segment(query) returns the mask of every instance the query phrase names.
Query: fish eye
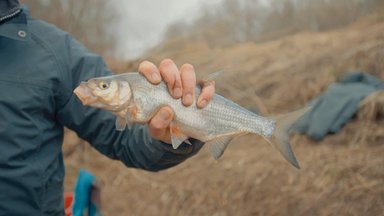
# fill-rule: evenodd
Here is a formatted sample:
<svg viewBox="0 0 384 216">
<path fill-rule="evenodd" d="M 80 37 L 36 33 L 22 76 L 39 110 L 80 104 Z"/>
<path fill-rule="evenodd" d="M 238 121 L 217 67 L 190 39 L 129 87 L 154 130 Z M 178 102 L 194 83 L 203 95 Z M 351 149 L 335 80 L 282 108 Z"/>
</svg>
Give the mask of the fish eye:
<svg viewBox="0 0 384 216">
<path fill-rule="evenodd" d="M 103 89 L 108 89 L 110 85 L 108 85 L 110 84 L 104 81 L 103 81 L 99 83 L 99 88 L 105 90 Z"/>
</svg>

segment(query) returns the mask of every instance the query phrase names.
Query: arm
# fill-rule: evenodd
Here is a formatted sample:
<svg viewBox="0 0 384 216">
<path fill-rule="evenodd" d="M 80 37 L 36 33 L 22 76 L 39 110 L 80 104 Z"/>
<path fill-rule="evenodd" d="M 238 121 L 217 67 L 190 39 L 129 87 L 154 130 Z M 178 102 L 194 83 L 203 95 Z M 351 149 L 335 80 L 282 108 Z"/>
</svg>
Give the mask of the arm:
<svg viewBox="0 0 384 216">
<path fill-rule="evenodd" d="M 165 143 L 170 139 L 162 132 L 166 131 L 173 114 L 171 110 L 159 110 L 160 114 L 155 116 L 150 122 L 149 127 L 136 125 L 132 129 L 121 132 L 115 130 L 115 117 L 111 114 L 105 111 L 83 106 L 77 98 L 72 94 L 66 103 L 58 112 L 58 118 L 60 123 L 76 132 L 79 136 L 87 141 L 100 152 L 113 159 L 121 160 L 126 166 L 140 168 L 153 171 L 164 169 L 178 164 L 196 153 L 202 147 L 202 143 L 196 140 L 192 140 L 193 145 L 183 144 L 175 151 L 170 144 Z M 68 53 L 65 64 L 68 72 L 64 72 L 63 81 L 67 87 L 66 91 L 72 91 L 80 82 L 96 76 L 103 76 L 111 74 L 100 57 L 89 52 L 79 43 L 69 37 L 67 41 Z M 161 116 L 161 112 L 168 112 L 170 117 L 164 120 Z M 154 72 L 159 73 L 160 77 L 164 76 L 160 69 Z M 147 76 L 147 72 L 144 68 L 143 73 Z M 158 139 L 153 139 L 150 134 Z"/>
</svg>

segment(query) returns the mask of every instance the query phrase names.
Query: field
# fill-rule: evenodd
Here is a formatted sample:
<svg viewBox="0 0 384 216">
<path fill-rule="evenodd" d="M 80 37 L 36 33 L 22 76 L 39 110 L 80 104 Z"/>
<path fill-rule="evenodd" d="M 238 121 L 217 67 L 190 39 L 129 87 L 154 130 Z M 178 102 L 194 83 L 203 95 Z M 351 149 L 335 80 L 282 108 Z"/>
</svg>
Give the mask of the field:
<svg viewBox="0 0 384 216">
<path fill-rule="evenodd" d="M 121 162 L 113 161 L 101 155 L 75 136 L 71 131 L 67 133 L 64 146 L 66 169 L 65 191 L 72 190 L 80 168 L 85 168 L 97 176 L 103 183 L 102 202 L 104 215 L 210 215 L 214 216 L 255 215 L 383 215 L 384 209 L 384 92 L 366 99 L 355 118 L 345 126 L 340 133 L 327 136 L 323 141 L 315 142 L 302 135 L 292 135 L 291 143 L 303 169 L 297 170 L 291 166 L 265 141 L 254 135 L 248 135 L 235 139 L 220 160 L 214 162 L 205 146 L 199 154 L 176 167 L 156 173 L 152 173 L 124 167 Z M 384 80 L 384 16 L 377 15 L 361 19 L 349 26 L 337 30 L 319 33 L 305 32 L 262 44 L 246 43 L 224 48 L 212 48 L 206 43 L 193 43 L 180 47 L 176 45 L 166 50 L 159 48 L 142 58 L 158 63 L 162 58 L 169 57 L 173 59 L 180 65 L 186 62 L 193 64 L 201 78 L 214 71 L 224 70 L 224 75 L 217 80 L 217 93 L 225 96 L 249 109 L 258 111 L 267 116 L 273 116 L 294 110 L 301 107 L 324 91 L 328 85 L 336 81 L 345 74 L 352 71 L 365 71 Z M 133 61 L 108 60 L 110 67 L 118 72 L 136 70 L 140 59 Z"/>
</svg>

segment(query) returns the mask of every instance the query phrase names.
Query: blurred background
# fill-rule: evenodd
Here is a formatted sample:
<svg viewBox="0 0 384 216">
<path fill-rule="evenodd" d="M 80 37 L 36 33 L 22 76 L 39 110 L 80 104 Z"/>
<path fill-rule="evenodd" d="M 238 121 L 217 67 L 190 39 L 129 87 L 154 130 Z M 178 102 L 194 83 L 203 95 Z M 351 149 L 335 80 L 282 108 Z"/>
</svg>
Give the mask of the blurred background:
<svg viewBox="0 0 384 216">
<path fill-rule="evenodd" d="M 224 74 L 217 82 L 217 92 L 247 108 L 267 116 L 273 116 L 294 110 L 321 96 L 333 84 L 352 72 L 360 71 L 374 76 L 380 80 L 384 80 L 384 0 L 221 0 L 209 1 L 195 0 L 127 1 L 79 0 L 22 0 L 34 16 L 52 23 L 69 32 L 92 51 L 102 55 L 111 69 L 116 73 L 135 71 L 142 60 L 149 60 L 157 64 L 164 58 L 172 58 L 179 66 L 184 63 L 193 63 L 199 76 L 203 77 L 212 72 L 223 70 Z M 296 134 L 291 137 L 291 143 L 303 169 L 297 170 L 292 167 L 262 138 L 251 135 L 236 138 L 219 161 L 213 161 L 205 146 L 198 155 L 178 166 L 158 173 L 151 173 L 135 169 L 127 169 L 119 162 L 108 159 L 91 148 L 71 131 L 67 131 L 63 150 L 66 166 L 65 191 L 72 191 L 80 168 L 84 168 L 95 174 L 103 183 L 102 198 L 103 204 L 102 212 L 106 215 L 208 215 L 220 216 L 241 215 L 383 215 L 384 208 L 384 93 L 377 91 L 361 100 L 354 116 L 341 130 L 316 141 L 309 136 Z"/>
</svg>

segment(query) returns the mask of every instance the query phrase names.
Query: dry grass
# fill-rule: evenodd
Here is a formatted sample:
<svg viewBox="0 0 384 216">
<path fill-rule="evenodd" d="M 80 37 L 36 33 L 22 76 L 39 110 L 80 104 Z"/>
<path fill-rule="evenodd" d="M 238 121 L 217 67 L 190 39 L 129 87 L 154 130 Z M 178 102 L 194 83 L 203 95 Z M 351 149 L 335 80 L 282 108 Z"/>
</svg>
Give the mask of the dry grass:
<svg viewBox="0 0 384 216">
<path fill-rule="evenodd" d="M 74 134 L 68 133 L 65 146 L 67 171 L 65 190 L 72 189 L 80 167 L 88 169 L 104 182 L 103 197 L 105 215 L 208 215 L 220 216 L 239 215 L 381 215 L 384 211 L 384 93 L 378 93 L 366 98 L 362 103 L 356 118 L 347 124 L 340 133 L 328 136 L 320 142 L 315 142 L 302 135 L 292 136 L 292 144 L 303 169 L 298 171 L 293 168 L 273 149 L 263 140 L 251 134 L 236 139 L 219 161 L 214 161 L 204 147 L 198 155 L 176 167 L 157 173 L 125 168 L 121 163 L 111 161 L 74 138 L 69 138 Z M 263 44 L 241 44 L 227 49 L 211 49 L 205 44 L 192 45 L 183 50 L 170 50 L 153 53 L 149 59 L 157 63 L 164 57 L 172 57 L 180 65 L 185 62 L 193 63 L 201 76 L 209 72 L 225 69 L 226 73 L 218 82 L 218 92 L 248 108 L 258 110 L 269 115 L 286 112 L 302 106 L 311 99 L 321 94 L 328 85 L 350 70 L 363 70 L 384 79 L 384 21 L 381 16 L 365 19 L 347 28 L 325 33 L 305 33 Z M 122 70 L 136 70 L 138 61 L 129 63 L 117 63 L 111 66 Z M 73 151 L 67 151 L 75 146 L 83 146 Z"/>
</svg>

